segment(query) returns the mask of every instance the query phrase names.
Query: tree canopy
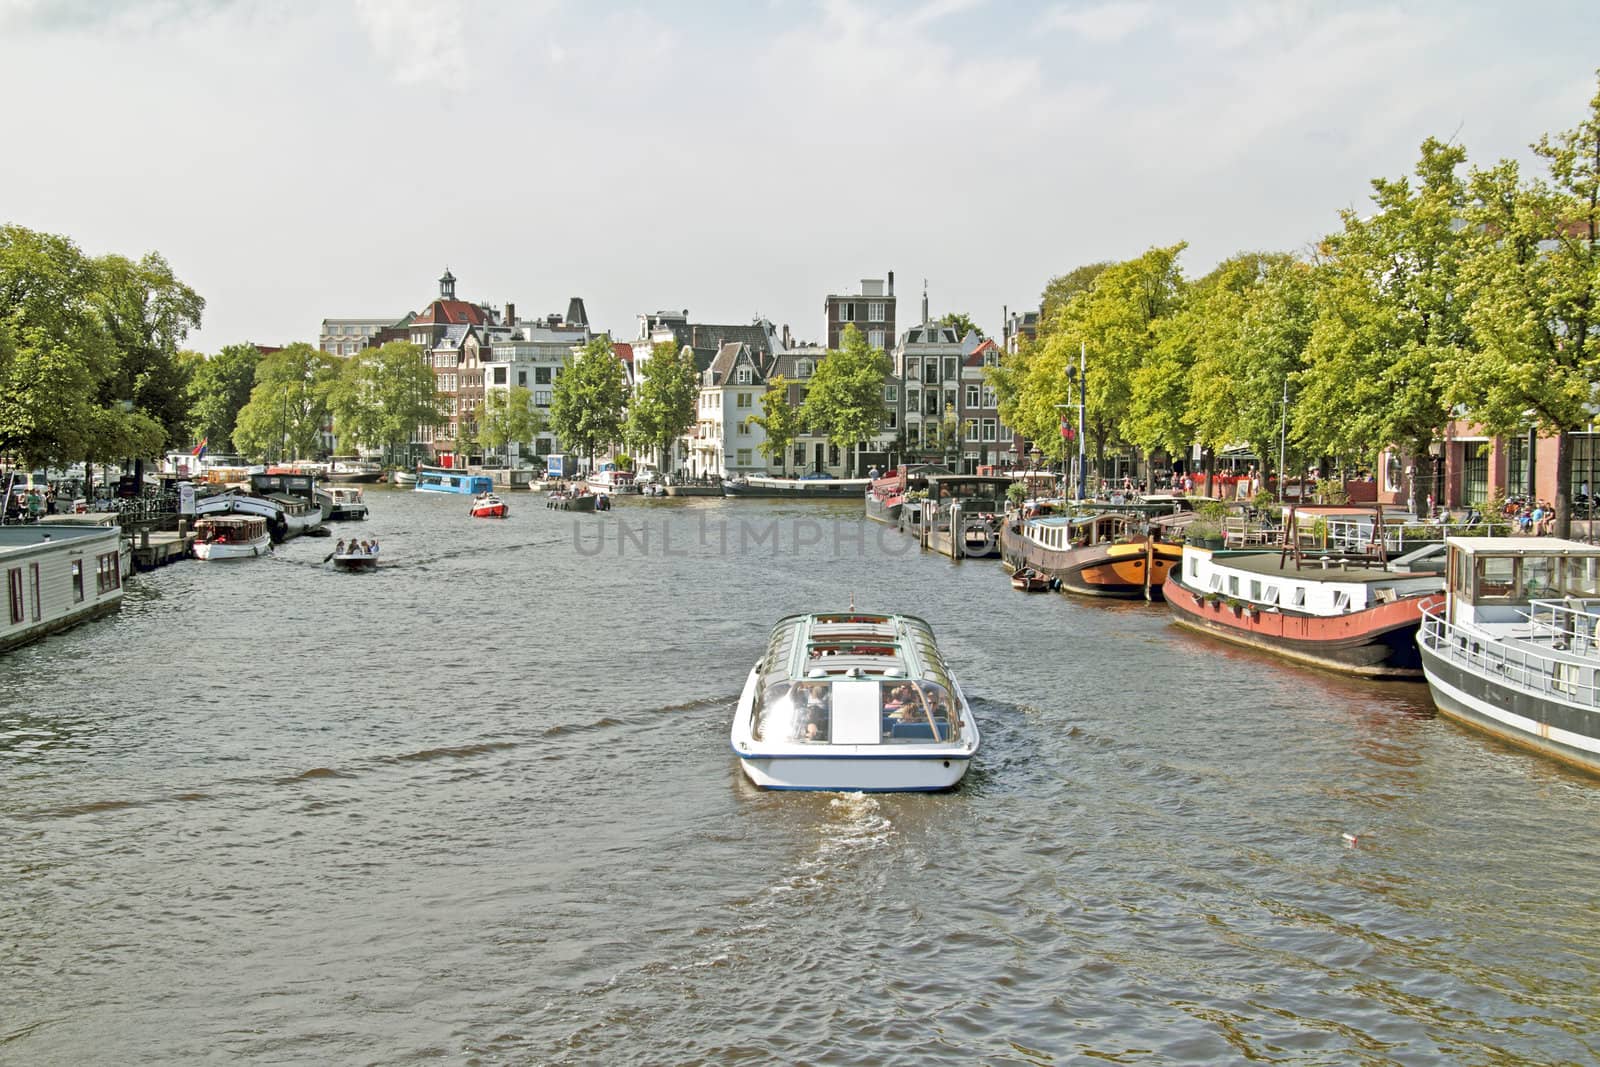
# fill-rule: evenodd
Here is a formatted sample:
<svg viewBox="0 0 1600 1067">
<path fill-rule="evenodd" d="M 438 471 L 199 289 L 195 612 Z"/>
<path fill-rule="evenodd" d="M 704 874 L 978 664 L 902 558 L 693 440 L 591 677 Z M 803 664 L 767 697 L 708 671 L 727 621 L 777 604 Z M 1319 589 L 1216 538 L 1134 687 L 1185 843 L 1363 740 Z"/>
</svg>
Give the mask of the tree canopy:
<svg viewBox="0 0 1600 1067">
<path fill-rule="evenodd" d="M 264 357 L 258 365 L 250 400 L 238 414 L 233 437 L 236 446 L 249 455 L 272 460 L 315 456 L 320 450 L 320 433 L 329 413 L 327 397 L 340 369 L 338 359 L 304 342 L 297 342 Z"/>
<path fill-rule="evenodd" d="M 239 411 L 248 403 L 255 381 L 255 371 L 262 357 L 260 351 L 253 344 L 236 344 L 223 347 L 216 355 L 201 359 L 195 366 L 189 382 L 189 412 L 192 435 L 209 441 L 211 450 L 228 453 L 235 448 L 232 438 Z"/>
<path fill-rule="evenodd" d="M 679 347 L 674 339 L 655 344 L 644 361 L 637 386 L 629 403 L 624 437 L 635 450 L 646 451 L 658 457 L 664 465 L 670 466 L 675 443 L 695 425 L 698 397 L 698 378 L 692 349 Z"/>
<path fill-rule="evenodd" d="M 511 386 L 508 390 L 494 389 L 487 393 L 480 422 L 480 440 L 486 448 L 502 452 L 511 443 L 529 443 L 544 427 L 544 418 L 534 403 L 532 392 L 524 386 Z"/>
<path fill-rule="evenodd" d="M 802 409 L 804 424 L 813 432 L 825 434 L 831 443 L 846 452 L 878 436 L 888 418 L 888 410 L 884 395 L 884 382 L 892 367 L 884 350 L 870 348 L 861 332 L 853 324 L 845 327 L 839 351 L 829 351 L 811 378 Z"/>
<path fill-rule="evenodd" d="M 608 336 L 603 335 L 592 340 L 573 356 L 567 357 L 553 385 L 550 409 L 550 425 L 565 448 L 592 458 L 598 453 L 623 440 L 623 413 L 626 396 L 625 374 Z"/>
<path fill-rule="evenodd" d="M 758 448 L 769 460 L 776 459 L 780 466 L 786 466 L 789 446 L 805 429 L 801 406 L 790 399 L 792 383 L 781 374 L 770 379 L 766 390 L 760 399 L 762 414 L 750 416 L 750 421 L 763 429 L 766 435 Z"/>
</svg>

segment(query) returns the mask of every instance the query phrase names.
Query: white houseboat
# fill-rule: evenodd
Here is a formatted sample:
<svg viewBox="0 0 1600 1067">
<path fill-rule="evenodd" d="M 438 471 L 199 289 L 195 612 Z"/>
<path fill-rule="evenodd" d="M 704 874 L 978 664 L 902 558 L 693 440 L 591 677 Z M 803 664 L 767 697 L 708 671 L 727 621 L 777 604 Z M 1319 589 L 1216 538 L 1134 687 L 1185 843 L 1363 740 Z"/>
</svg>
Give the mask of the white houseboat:
<svg viewBox="0 0 1600 1067">
<path fill-rule="evenodd" d="M 5 580 L 6 609 L 0 616 L 0 651 L 8 650 L 95 617 L 118 611 L 123 597 L 122 580 L 128 571 L 119 529 L 113 526 L 71 526 L 62 524 L 0 527 L 0 572 Z"/>
<path fill-rule="evenodd" d="M 1546 537 L 1448 538 L 1447 592 L 1424 607 L 1419 643 L 1423 668 L 1436 705 L 1446 715 L 1506 740 L 1600 774 L 1600 547 Z"/>
<path fill-rule="evenodd" d="M 915 616 L 850 611 L 789 616 L 775 626 L 766 652 L 749 673 L 732 724 L 729 741 L 747 777 L 760 787 L 785 790 L 878 791 L 932 791 L 950 789 L 959 783 L 980 746 L 979 732 L 967 700 L 936 647 L 930 625 Z"/>
<path fill-rule="evenodd" d="M 197 559 L 208 561 L 254 558 L 269 552 L 270 540 L 266 518 L 252 515 L 216 515 L 198 519 L 195 529 L 196 536 L 192 551 Z"/>
</svg>

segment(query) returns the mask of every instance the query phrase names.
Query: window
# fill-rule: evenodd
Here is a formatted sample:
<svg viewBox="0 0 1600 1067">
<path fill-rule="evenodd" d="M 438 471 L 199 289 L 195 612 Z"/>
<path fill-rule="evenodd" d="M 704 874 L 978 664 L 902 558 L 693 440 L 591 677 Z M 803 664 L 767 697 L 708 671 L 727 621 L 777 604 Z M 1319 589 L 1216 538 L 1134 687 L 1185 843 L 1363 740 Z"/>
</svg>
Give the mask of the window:
<svg viewBox="0 0 1600 1067">
<path fill-rule="evenodd" d="M 997 395 L 995 389 L 989 386 L 983 386 L 981 392 L 981 398 L 980 407 L 987 409 L 997 408 Z"/>
<path fill-rule="evenodd" d="M 965 424 L 965 440 L 969 443 L 977 443 L 979 440 L 979 423 L 975 420 L 968 419 Z"/>
<path fill-rule="evenodd" d="M 541 406 L 549 406 L 551 402 L 552 389 L 535 389 L 533 392 L 533 399 L 535 404 Z"/>
<path fill-rule="evenodd" d="M 980 387 L 975 384 L 968 384 L 965 388 L 965 401 L 966 407 L 970 409 L 979 407 Z"/>
<path fill-rule="evenodd" d="M 917 381 L 919 373 L 919 365 L 916 360 L 907 361 L 906 368 L 906 376 L 909 381 Z"/>
<path fill-rule="evenodd" d="M 24 609 L 22 579 L 22 572 L 20 568 L 11 568 L 8 573 L 8 595 L 10 610 L 10 624 L 17 624 L 24 621 Z"/>
<path fill-rule="evenodd" d="M 41 609 L 41 591 L 40 568 L 38 563 L 30 563 L 30 572 L 32 595 L 32 621 L 37 622 L 41 621 L 42 614 Z"/>
<path fill-rule="evenodd" d="M 983 419 L 981 424 L 982 426 L 982 440 L 985 442 L 995 442 L 997 439 L 996 434 L 997 422 L 993 419 Z"/>
<path fill-rule="evenodd" d="M 526 370 L 518 370 L 518 385 L 522 387 L 526 387 L 528 383 Z"/>
<path fill-rule="evenodd" d="M 83 560 L 76 559 L 71 562 L 71 575 L 73 594 L 73 600 L 75 603 L 84 601 Z"/>
<path fill-rule="evenodd" d="M 752 394 L 743 392 L 739 392 L 736 398 L 736 407 L 743 409 L 751 408 L 751 402 Z"/>
<path fill-rule="evenodd" d="M 924 362 L 923 382 L 931 383 L 939 381 L 939 362 L 935 359 L 929 359 Z"/>
<path fill-rule="evenodd" d="M 898 386 L 892 385 L 884 385 L 884 398 L 886 402 L 893 403 L 897 401 L 898 397 Z"/>
<path fill-rule="evenodd" d="M 939 393 L 930 391 L 925 396 L 924 414 L 931 415 L 936 415 L 940 413 L 939 400 Z"/>
<path fill-rule="evenodd" d="M 120 558 L 118 552 L 113 552 L 97 556 L 97 594 L 120 588 Z"/>
<path fill-rule="evenodd" d="M 796 369 L 795 373 L 797 378 L 808 378 L 814 374 L 814 362 L 809 359 L 799 359 L 796 364 Z"/>
<path fill-rule="evenodd" d="M 738 368 L 736 375 L 736 380 L 738 384 L 751 384 L 753 379 L 751 368 L 747 366 L 742 366 Z"/>
<path fill-rule="evenodd" d="M 1297 586 L 1292 588 L 1291 607 L 1304 607 L 1306 600 L 1306 586 Z"/>
<path fill-rule="evenodd" d="M 741 420 L 737 425 L 737 434 L 743 436 L 747 436 L 751 433 L 749 423 Z"/>
<path fill-rule="evenodd" d="M 536 367 L 534 370 L 534 378 L 535 384 L 551 384 L 551 368 L 547 367 Z"/>
<path fill-rule="evenodd" d="M 806 456 L 806 446 L 802 443 L 798 443 L 794 445 L 793 462 L 798 465 L 804 465 Z"/>
<path fill-rule="evenodd" d="M 954 381 L 957 376 L 955 357 L 950 356 L 944 358 L 944 376 L 946 380 Z"/>
<path fill-rule="evenodd" d="M 497 385 L 505 385 L 507 382 L 507 367 L 495 367 L 493 373 L 493 383 Z"/>
<path fill-rule="evenodd" d="M 856 309 L 854 304 L 849 302 L 842 302 L 837 305 L 838 312 L 837 317 L 837 321 L 841 323 L 851 322 L 855 321 Z"/>
<path fill-rule="evenodd" d="M 897 412 L 892 408 L 887 411 L 887 415 L 884 424 L 884 428 L 892 431 L 897 428 Z"/>
<path fill-rule="evenodd" d="M 1488 498 L 1488 456 L 1480 454 L 1478 443 L 1468 442 L 1465 447 L 1463 474 L 1462 503 L 1466 505 L 1483 504 Z"/>
<path fill-rule="evenodd" d="M 840 453 L 837 446 L 830 443 L 828 453 L 828 466 L 838 466 L 840 462 Z"/>
<path fill-rule="evenodd" d="M 885 321 L 885 303 L 881 302 L 868 302 L 868 322 L 880 323 Z"/>
<path fill-rule="evenodd" d="M 868 330 L 867 339 L 869 347 L 876 349 L 884 348 L 885 344 L 885 333 L 881 330 Z"/>
<path fill-rule="evenodd" d="M 739 467 L 748 467 L 753 465 L 752 460 L 752 449 L 738 449 L 736 453 L 736 462 Z"/>
</svg>

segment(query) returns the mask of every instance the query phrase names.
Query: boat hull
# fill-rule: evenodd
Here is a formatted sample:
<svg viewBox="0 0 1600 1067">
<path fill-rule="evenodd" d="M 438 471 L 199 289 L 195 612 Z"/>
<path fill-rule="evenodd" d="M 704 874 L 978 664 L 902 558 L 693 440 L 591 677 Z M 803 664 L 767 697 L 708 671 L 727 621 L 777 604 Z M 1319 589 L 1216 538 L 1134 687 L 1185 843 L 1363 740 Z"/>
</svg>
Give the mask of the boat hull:
<svg viewBox="0 0 1600 1067">
<path fill-rule="evenodd" d="M 1472 672 L 1438 654 L 1423 640 L 1419 645 L 1423 670 L 1435 704 L 1444 715 L 1512 744 L 1529 749 L 1600 775 L 1600 711 L 1553 699 L 1544 699 L 1492 676 Z"/>
<path fill-rule="evenodd" d="M 904 504 L 904 498 L 899 496 L 881 499 L 869 493 L 865 498 L 865 516 L 870 520 L 899 528 L 901 514 Z"/>
<path fill-rule="evenodd" d="M 815 479 L 786 482 L 724 482 L 721 492 L 724 496 L 733 497 L 807 499 L 833 499 L 854 498 L 861 495 L 869 481 L 862 479 Z"/>
<path fill-rule="evenodd" d="M 1181 583 L 1175 571 L 1170 572 L 1162 590 L 1175 622 L 1186 628 L 1306 664 L 1345 673 L 1378 678 L 1421 679 L 1422 666 L 1416 638 L 1421 622 L 1421 606 L 1426 598 L 1414 596 L 1339 615 L 1325 617 L 1285 611 L 1251 611 L 1231 608 L 1222 600 L 1212 605 L 1203 594 Z"/>
<path fill-rule="evenodd" d="M 547 500 L 547 508 L 556 510 L 580 512 L 595 512 L 597 498 L 591 494 L 577 497 L 565 498 L 551 498 Z"/>
<path fill-rule="evenodd" d="M 367 554 L 358 554 L 356 555 L 335 555 L 332 561 L 336 570 L 353 572 L 377 570 L 378 556 Z"/>
<path fill-rule="evenodd" d="M 471 508 L 470 515 L 474 518 L 493 518 L 502 519 L 507 517 L 509 509 L 504 503 L 490 506 Z"/>
<path fill-rule="evenodd" d="M 270 547 L 270 541 L 266 537 L 251 541 L 219 543 L 197 541 L 192 548 L 195 558 L 211 562 L 255 558 L 268 552 Z"/>
<path fill-rule="evenodd" d="M 744 775 L 757 786 L 770 790 L 869 792 L 933 792 L 953 789 L 960 783 L 970 764 L 970 755 L 947 752 L 932 755 L 902 754 L 857 757 L 838 755 L 761 757 L 741 754 L 737 750 Z"/>
<path fill-rule="evenodd" d="M 417 478 L 414 473 L 399 471 L 393 471 L 389 476 L 390 483 L 395 486 L 415 486 Z"/>
<path fill-rule="evenodd" d="M 719 497 L 723 495 L 723 490 L 720 486 L 700 485 L 667 485 L 665 489 L 665 495 L 669 497 Z"/>
<path fill-rule="evenodd" d="M 1062 589 L 1079 595 L 1115 599 L 1162 599 L 1168 574 L 1182 562 L 1182 546 L 1156 541 L 1147 548 L 1144 542 L 1112 543 L 1057 550 L 1045 547 L 1031 540 L 1007 522 L 1001 533 L 1001 554 L 1007 564 L 1016 570 L 1031 568 L 1057 581 Z"/>
<path fill-rule="evenodd" d="M 345 472 L 335 471 L 330 473 L 326 476 L 328 481 L 343 484 L 371 484 L 379 482 L 383 477 L 382 472 L 377 470 L 368 472 Z"/>
</svg>

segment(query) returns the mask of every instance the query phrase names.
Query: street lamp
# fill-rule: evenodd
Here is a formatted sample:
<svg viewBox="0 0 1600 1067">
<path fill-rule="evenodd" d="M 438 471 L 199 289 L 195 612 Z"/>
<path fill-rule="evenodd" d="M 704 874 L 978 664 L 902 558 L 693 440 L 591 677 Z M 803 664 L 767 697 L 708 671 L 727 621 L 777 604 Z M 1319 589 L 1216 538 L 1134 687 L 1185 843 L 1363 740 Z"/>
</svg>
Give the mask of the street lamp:
<svg viewBox="0 0 1600 1067">
<path fill-rule="evenodd" d="M 1076 384 L 1078 395 L 1078 424 L 1077 428 L 1078 448 L 1078 499 L 1087 499 L 1086 447 L 1084 431 L 1085 427 L 1086 392 L 1086 344 L 1080 341 L 1080 362 L 1076 372 L 1070 365 L 1066 368 L 1070 382 Z"/>
</svg>

